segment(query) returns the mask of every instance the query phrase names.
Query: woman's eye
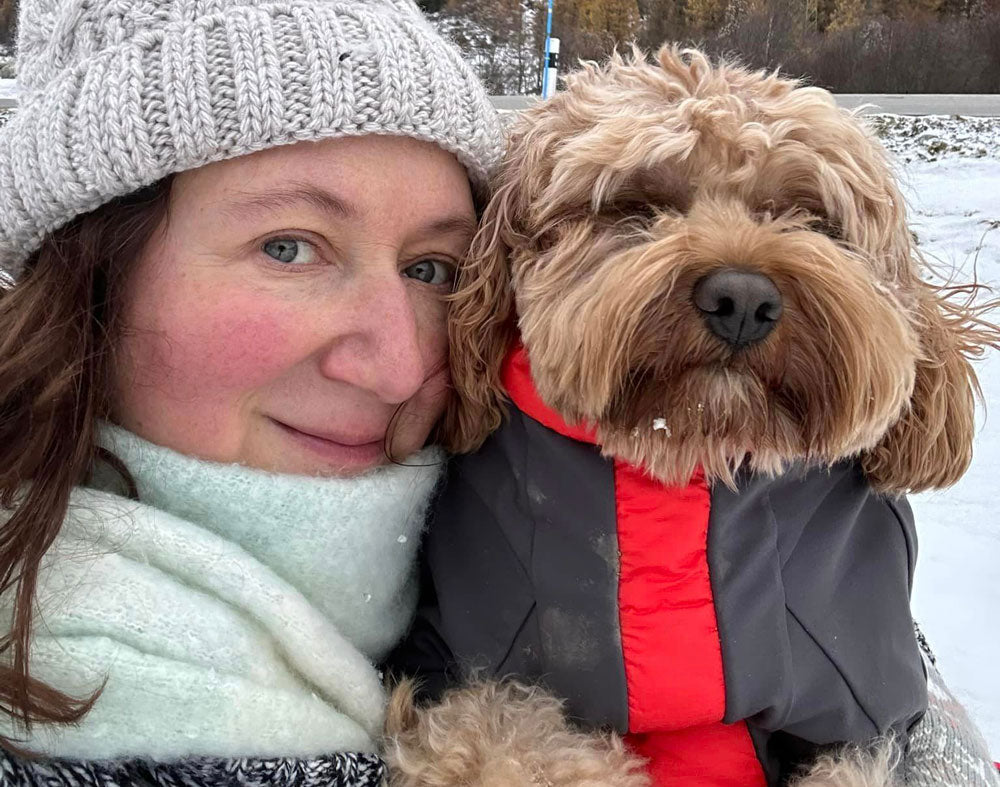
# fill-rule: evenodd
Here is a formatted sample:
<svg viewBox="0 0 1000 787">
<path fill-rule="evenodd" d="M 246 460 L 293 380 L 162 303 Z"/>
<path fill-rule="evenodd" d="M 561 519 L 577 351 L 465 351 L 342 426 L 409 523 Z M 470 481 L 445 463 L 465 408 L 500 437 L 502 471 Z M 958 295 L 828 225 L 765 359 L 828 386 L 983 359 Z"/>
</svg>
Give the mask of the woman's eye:
<svg viewBox="0 0 1000 787">
<path fill-rule="evenodd" d="M 427 284 L 438 285 L 449 283 L 454 279 L 455 268 L 453 264 L 439 260 L 427 259 L 413 264 L 404 269 L 403 274 L 408 277 L 412 278 Z"/>
<path fill-rule="evenodd" d="M 263 252 L 280 263 L 293 264 L 309 264 L 315 261 L 316 254 L 312 245 L 306 242 L 288 238 L 278 238 L 265 243 L 262 248 Z"/>
</svg>

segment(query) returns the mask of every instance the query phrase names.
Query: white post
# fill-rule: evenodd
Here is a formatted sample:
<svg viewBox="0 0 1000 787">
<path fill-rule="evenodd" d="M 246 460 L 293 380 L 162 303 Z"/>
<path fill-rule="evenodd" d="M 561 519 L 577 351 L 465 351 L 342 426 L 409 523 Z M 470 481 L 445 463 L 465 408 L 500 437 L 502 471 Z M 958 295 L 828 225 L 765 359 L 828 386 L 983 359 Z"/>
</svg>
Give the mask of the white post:
<svg viewBox="0 0 1000 787">
<path fill-rule="evenodd" d="M 560 45 L 560 38 L 551 37 L 549 41 L 549 50 L 546 64 L 543 94 L 542 98 L 550 98 L 556 91 L 558 64 Z"/>
</svg>

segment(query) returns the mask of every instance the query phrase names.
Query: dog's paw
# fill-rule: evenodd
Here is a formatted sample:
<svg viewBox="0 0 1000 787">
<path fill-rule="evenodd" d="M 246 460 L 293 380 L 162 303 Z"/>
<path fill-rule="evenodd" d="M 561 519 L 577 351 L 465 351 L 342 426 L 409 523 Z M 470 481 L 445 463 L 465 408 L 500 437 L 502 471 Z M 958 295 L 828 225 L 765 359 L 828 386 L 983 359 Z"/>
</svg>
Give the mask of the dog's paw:
<svg viewBox="0 0 1000 787">
<path fill-rule="evenodd" d="M 805 774 L 791 781 L 788 787 L 902 787 L 902 782 L 894 774 L 898 760 L 898 749 L 889 741 L 871 747 L 863 748 L 853 746 L 844 748 L 838 752 L 820 757 Z"/>
<path fill-rule="evenodd" d="M 448 692 L 438 704 L 420 708 L 414 703 L 413 683 L 403 682 L 391 696 L 386 727 L 385 757 L 389 767 L 389 787 L 630 787 L 649 787 L 643 759 L 627 751 L 620 738 L 612 734 L 578 732 L 567 724 L 561 703 L 545 691 L 513 682 L 479 683 Z"/>
</svg>

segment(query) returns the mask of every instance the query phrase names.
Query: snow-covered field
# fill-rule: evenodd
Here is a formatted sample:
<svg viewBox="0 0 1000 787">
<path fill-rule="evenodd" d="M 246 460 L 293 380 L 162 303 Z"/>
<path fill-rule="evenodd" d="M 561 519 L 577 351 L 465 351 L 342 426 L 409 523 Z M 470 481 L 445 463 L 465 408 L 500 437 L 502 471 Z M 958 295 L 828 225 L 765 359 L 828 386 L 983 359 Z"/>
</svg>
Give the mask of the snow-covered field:
<svg viewBox="0 0 1000 787">
<path fill-rule="evenodd" d="M 913 498 L 921 541 L 914 593 L 914 612 L 938 657 L 943 675 L 984 731 L 994 757 L 1000 760 L 1000 662 L 1000 615 L 1000 384 L 1000 354 L 993 353 L 978 366 L 987 410 L 981 414 L 973 464 L 965 478 L 951 490 Z M 955 271 L 955 280 L 977 280 L 1000 288 L 1000 139 L 1000 119 L 994 122 L 990 148 L 984 156 L 972 159 L 947 151 L 935 161 L 924 161 L 917 155 L 902 166 L 911 213 L 911 223 L 924 250 Z"/>
<path fill-rule="evenodd" d="M 13 47 L 9 46 L 0 45 L 0 78 L 13 78 L 15 74 L 14 52 Z"/>
</svg>

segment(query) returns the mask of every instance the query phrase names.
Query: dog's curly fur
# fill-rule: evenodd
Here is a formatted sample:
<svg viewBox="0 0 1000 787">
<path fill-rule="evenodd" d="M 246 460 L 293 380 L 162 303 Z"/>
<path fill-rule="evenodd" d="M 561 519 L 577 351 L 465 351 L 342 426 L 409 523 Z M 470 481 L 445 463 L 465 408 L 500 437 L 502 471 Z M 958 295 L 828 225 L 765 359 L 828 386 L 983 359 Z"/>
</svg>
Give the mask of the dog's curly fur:
<svg viewBox="0 0 1000 787">
<path fill-rule="evenodd" d="M 972 300 L 975 288 L 936 288 L 922 282 L 923 264 L 906 225 L 904 202 L 879 144 L 854 116 L 838 107 L 828 92 L 771 74 L 710 62 L 701 52 L 664 47 L 653 64 L 638 53 L 585 67 L 566 78 L 566 91 L 524 112 L 513 128 L 510 148 L 467 265 L 461 270 L 451 316 L 450 363 L 456 394 L 445 420 L 442 437 L 459 453 L 475 449 L 502 420 L 501 361 L 517 333 L 527 348 L 538 393 L 569 422 L 591 423 L 605 452 L 643 467 L 666 483 L 685 483 L 699 465 L 711 480 L 732 484 L 736 467 L 778 473 L 792 460 L 829 464 L 857 454 L 876 488 L 898 493 L 951 485 L 971 461 L 976 377 L 969 362 L 1000 337 Z M 693 288 L 704 276 L 727 266 L 764 273 L 778 285 L 785 314 L 766 341 L 737 352 L 710 333 L 692 301 Z"/>
<path fill-rule="evenodd" d="M 561 702 L 540 688 L 509 680 L 502 682 L 480 682 L 447 692 L 439 703 L 423 708 L 415 703 L 413 682 L 404 680 L 393 690 L 387 715 L 384 756 L 389 767 L 388 787 L 651 787 L 642 758 L 627 751 L 617 734 L 579 731 L 566 721 Z M 873 742 L 869 747 L 848 746 L 839 752 L 822 756 L 806 772 L 790 781 L 789 787 L 903 787 L 894 779 L 899 751 L 891 740 Z"/>
<path fill-rule="evenodd" d="M 523 113 L 513 128 L 509 151 L 466 265 L 460 271 L 450 322 L 450 366 L 456 394 L 446 416 L 441 437 L 454 452 L 472 451 L 500 424 L 504 413 L 501 361 L 518 335 L 528 351 L 536 391 L 569 422 L 591 424 L 603 451 L 640 466 L 665 483 L 686 483 L 700 466 L 709 480 L 733 485 L 737 467 L 776 474 L 793 461 L 827 464 L 858 455 L 875 488 L 889 492 L 918 491 L 956 482 L 971 460 L 976 379 L 970 361 L 1000 341 L 1000 332 L 985 317 L 992 304 L 973 306 L 977 287 L 937 288 L 921 281 L 924 265 L 907 228 L 904 202 L 879 143 L 825 91 L 768 73 L 712 62 L 698 51 L 663 48 L 653 64 L 639 52 L 584 67 L 567 78 L 565 91 Z M 390 714 L 388 755 L 394 787 L 449 787 L 453 785 L 642 785 L 646 777 L 616 736 L 587 734 L 567 726 L 558 702 L 537 689 L 487 683 L 451 692 L 441 705 L 418 710 L 407 686 L 396 692 Z M 737 351 L 711 333 L 692 300 L 696 283 L 727 266 L 765 274 L 782 294 L 783 316 L 765 341 Z M 889 744 L 872 750 L 850 749 L 823 757 L 794 782 L 795 787 L 892 787 L 893 749 Z"/>
<path fill-rule="evenodd" d="M 389 766 L 389 787 L 628 787 L 650 787 L 642 759 L 628 752 L 617 735 L 581 732 L 570 727 L 564 717 L 562 703 L 539 688 L 508 681 L 500 683 L 484 682 L 447 692 L 439 703 L 422 709 L 414 703 L 413 683 L 403 681 L 392 694 L 386 724 L 385 758 Z"/>
<path fill-rule="evenodd" d="M 821 756 L 804 775 L 792 780 L 787 787 L 904 787 L 898 777 L 899 749 L 892 740 L 876 741 L 864 748 L 855 746 L 847 747 L 836 753 Z"/>
</svg>

